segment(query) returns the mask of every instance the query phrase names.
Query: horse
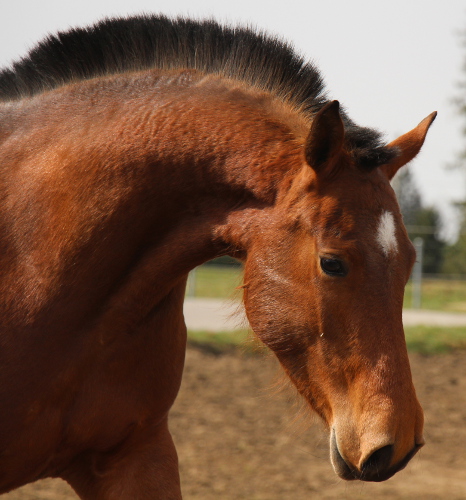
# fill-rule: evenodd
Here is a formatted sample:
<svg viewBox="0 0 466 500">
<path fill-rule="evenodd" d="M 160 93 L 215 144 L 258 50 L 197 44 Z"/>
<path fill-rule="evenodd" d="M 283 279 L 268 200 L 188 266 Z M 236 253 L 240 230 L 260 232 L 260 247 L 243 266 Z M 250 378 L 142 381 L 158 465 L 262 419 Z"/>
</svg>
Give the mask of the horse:
<svg viewBox="0 0 466 500">
<path fill-rule="evenodd" d="M 2 271 L 0 281 L 0 493 L 45 477 L 64 478 L 83 500 L 181 499 L 177 454 L 168 426 L 169 413 L 181 384 L 187 335 L 182 309 L 188 271 L 215 257 L 228 255 L 244 262 L 243 303 L 253 333 L 273 352 L 308 407 L 322 418 L 329 432 L 330 457 L 336 474 L 345 480 L 384 481 L 403 468 L 423 444 L 423 415 L 412 381 L 402 322 L 403 295 L 415 258 L 390 181 L 398 170 L 417 155 L 436 113 L 432 113 L 411 131 L 387 144 L 377 130 L 356 125 L 338 101 L 328 99 L 321 74 L 285 41 L 258 31 L 199 20 L 146 15 L 104 20 L 94 25 L 48 36 L 23 58 L 0 72 L 0 259 Z"/>
</svg>

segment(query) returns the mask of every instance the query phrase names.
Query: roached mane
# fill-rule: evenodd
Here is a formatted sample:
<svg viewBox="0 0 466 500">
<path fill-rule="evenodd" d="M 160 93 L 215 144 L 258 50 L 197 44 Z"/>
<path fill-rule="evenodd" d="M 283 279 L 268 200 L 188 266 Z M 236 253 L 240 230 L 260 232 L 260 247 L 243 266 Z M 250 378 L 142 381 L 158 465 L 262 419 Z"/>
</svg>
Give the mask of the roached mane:
<svg viewBox="0 0 466 500">
<path fill-rule="evenodd" d="M 290 104 L 310 119 L 327 102 L 320 73 L 312 63 L 307 62 L 287 43 L 282 40 L 248 28 L 224 26 L 212 20 L 200 21 L 181 18 L 173 19 L 164 16 L 148 15 L 126 18 L 106 19 L 88 28 L 79 28 L 48 37 L 34 48 L 27 56 L 0 72 L 0 101 L 10 101 L 32 96 L 68 83 L 100 76 L 153 68 L 169 69 L 182 68 L 191 68 L 243 81 L 254 87 L 268 91 Z M 358 126 L 343 112 L 348 144 L 361 167 L 370 168 L 387 163 L 396 153 L 383 145 L 380 133 L 375 130 Z"/>
</svg>

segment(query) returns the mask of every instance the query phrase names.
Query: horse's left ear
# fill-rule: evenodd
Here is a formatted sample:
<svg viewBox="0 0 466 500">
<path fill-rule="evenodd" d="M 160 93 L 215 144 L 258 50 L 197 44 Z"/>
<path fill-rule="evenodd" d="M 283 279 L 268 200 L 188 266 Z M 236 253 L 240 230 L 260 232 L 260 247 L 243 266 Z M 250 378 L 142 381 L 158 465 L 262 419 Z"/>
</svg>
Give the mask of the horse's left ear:
<svg viewBox="0 0 466 500">
<path fill-rule="evenodd" d="M 342 151 L 344 140 L 345 132 L 339 109 L 339 102 L 335 100 L 326 104 L 314 117 L 309 134 L 306 140 L 305 147 L 305 159 L 309 166 L 318 174 L 330 172 L 338 159 Z"/>
<path fill-rule="evenodd" d="M 390 180 L 392 179 L 398 170 L 400 168 L 413 159 L 419 152 L 423 144 L 428 131 L 432 123 L 435 119 L 437 115 L 437 112 L 433 112 L 418 124 L 419 125 L 409 132 L 401 136 L 386 146 L 398 150 L 398 155 L 392 160 L 381 168 Z"/>
</svg>

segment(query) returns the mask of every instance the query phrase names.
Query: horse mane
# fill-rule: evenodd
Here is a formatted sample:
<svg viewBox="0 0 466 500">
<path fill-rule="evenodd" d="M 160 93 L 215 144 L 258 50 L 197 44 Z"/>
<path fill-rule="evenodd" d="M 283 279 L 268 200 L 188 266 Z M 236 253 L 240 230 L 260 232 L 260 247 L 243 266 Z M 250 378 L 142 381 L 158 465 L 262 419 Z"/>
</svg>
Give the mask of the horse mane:
<svg viewBox="0 0 466 500">
<path fill-rule="evenodd" d="M 243 81 L 251 86 L 271 93 L 289 104 L 310 119 L 327 101 L 323 81 L 317 68 L 294 51 L 293 47 L 283 40 L 249 28 L 225 26 L 211 20 L 200 21 L 183 18 L 174 19 L 159 15 L 143 15 L 134 17 L 106 19 L 90 27 L 73 29 L 49 36 L 30 51 L 28 55 L 0 71 L 0 101 L 18 100 L 74 82 L 101 76 L 154 68 L 165 69 L 177 69 L 188 68 Z M 386 163 L 397 153 L 383 145 L 380 132 L 373 129 L 357 126 L 343 110 L 342 116 L 345 123 L 347 142 L 360 166 L 370 168 Z"/>
</svg>

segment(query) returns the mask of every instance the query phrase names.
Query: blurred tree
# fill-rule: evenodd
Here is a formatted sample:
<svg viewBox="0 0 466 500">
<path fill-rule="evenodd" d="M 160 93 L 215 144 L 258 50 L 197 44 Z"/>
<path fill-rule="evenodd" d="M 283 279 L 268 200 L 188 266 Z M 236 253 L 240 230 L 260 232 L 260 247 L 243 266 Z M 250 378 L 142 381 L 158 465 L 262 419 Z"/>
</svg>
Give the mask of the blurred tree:
<svg viewBox="0 0 466 500">
<path fill-rule="evenodd" d="M 466 275 L 466 202 L 457 205 L 460 211 L 461 222 L 458 239 L 455 243 L 447 246 L 444 253 L 444 262 L 442 272 L 448 274 L 462 274 Z"/>
<path fill-rule="evenodd" d="M 422 209 L 421 197 L 413 178 L 411 170 L 408 166 L 398 171 L 392 182 L 392 186 L 397 196 L 404 222 L 406 226 L 416 225 L 417 215 L 418 211 Z"/>
<path fill-rule="evenodd" d="M 466 274 L 466 201 L 456 204 L 459 211 L 460 227 L 457 241 L 453 244 L 447 246 L 445 250 L 444 263 L 442 271 L 449 274 Z M 459 91 L 454 101 L 457 111 L 463 122 L 462 133 L 465 140 L 463 149 L 457 156 L 454 166 L 457 168 L 461 168 L 464 173 L 466 180 L 466 30 L 462 34 L 462 44 L 464 48 L 463 65 L 462 64 L 463 77 L 458 86 Z"/>
<path fill-rule="evenodd" d="M 422 207 L 415 213 L 414 225 L 407 225 L 409 237 L 413 242 L 416 237 L 421 237 L 424 243 L 423 250 L 423 273 L 433 274 L 441 271 L 444 259 L 444 252 L 446 244 L 444 240 L 440 237 L 439 233 L 441 229 L 441 220 L 439 212 L 434 207 Z"/>
<path fill-rule="evenodd" d="M 445 246 L 445 242 L 440 238 L 441 222 L 440 214 L 435 208 L 423 206 L 421 197 L 413 178 L 411 170 L 408 166 L 400 171 L 393 180 L 392 185 L 396 193 L 405 224 L 407 228 L 409 236 L 412 242 L 417 237 L 421 237 L 424 242 L 423 272 L 431 274 L 440 272 L 443 262 L 443 255 Z"/>
<path fill-rule="evenodd" d="M 463 62 L 462 66 L 463 76 L 458 85 L 459 92 L 456 96 L 453 101 L 457 109 L 457 112 L 463 121 L 463 125 L 461 130 L 464 137 L 466 138 L 466 31 L 463 31 L 461 37 L 462 35 L 462 40 L 461 40 L 464 50 Z M 457 158 L 456 166 L 460 167 L 466 170 L 466 144 L 458 155 Z M 462 209 L 466 211 L 466 206 L 464 203 Z"/>
</svg>

